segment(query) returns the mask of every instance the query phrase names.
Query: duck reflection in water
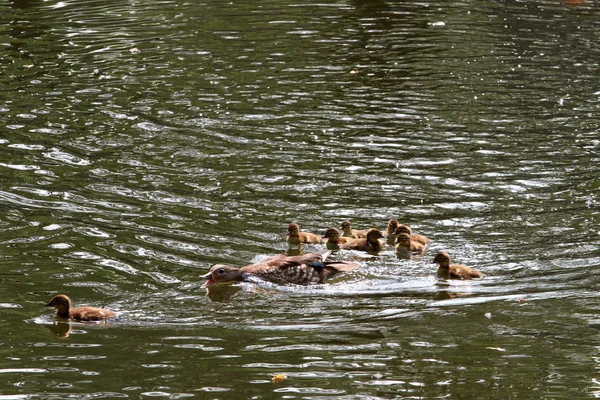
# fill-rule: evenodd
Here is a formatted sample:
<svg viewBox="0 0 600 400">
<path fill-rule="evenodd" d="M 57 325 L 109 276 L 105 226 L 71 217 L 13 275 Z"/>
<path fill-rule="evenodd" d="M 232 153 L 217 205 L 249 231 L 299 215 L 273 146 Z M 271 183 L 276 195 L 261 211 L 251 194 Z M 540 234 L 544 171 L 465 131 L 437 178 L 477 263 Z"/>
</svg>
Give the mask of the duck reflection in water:
<svg viewBox="0 0 600 400">
<path fill-rule="evenodd" d="M 206 280 L 205 287 L 216 283 L 235 282 L 255 282 L 266 281 L 279 284 L 294 284 L 305 285 L 321 283 L 339 273 L 350 271 L 361 266 L 357 263 L 342 261 L 326 261 L 331 253 L 330 249 L 317 252 L 294 256 L 289 256 L 282 254 L 266 258 L 257 263 L 240 268 L 222 264 L 213 265 L 207 274 L 200 276 Z"/>
<path fill-rule="evenodd" d="M 64 338 L 69 337 L 70 333 L 71 333 L 72 329 L 71 323 L 63 321 L 58 321 L 53 324 L 48 326 L 47 326 L 54 336 Z"/>
<path fill-rule="evenodd" d="M 57 309 L 57 314 L 55 315 L 59 318 L 66 319 L 72 321 L 101 321 L 116 316 L 116 313 L 110 310 L 86 306 L 82 307 L 72 308 L 72 304 L 70 298 L 66 295 L 60 294 L 53 297 L 46 305 L 48 307 L 53 307 Z"/>
</svg>

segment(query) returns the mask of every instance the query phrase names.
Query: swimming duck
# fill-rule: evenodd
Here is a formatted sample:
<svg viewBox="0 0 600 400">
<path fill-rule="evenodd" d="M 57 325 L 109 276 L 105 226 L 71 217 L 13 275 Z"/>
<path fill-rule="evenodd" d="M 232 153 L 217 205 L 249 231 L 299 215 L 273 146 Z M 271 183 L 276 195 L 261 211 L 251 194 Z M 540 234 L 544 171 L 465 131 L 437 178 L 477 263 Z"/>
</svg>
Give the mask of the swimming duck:
<svg viewBox="0 0 600 400">
<path fill-rule="evenodd" d="M 353 239 L 346 237 L 341 237 L 341 233 L 338 229 L 334 227 L 329 227 L 326 231 L 323 237 L 327 239 L 326 245 L 329 250 L 335 250 L 339 249 L 339 245 L 346 243 Z"/>
<path fill-rule="evenodd" d="M 356 239 L 361 238 L 366 238 L 367 230 L 360 230 L 352 229 L 351 223 L 348 221 L 344 221 L 341 225 L 343 233 L 342 236 L 344 237 L 348 237 Z"/>
<path fill-rule="evenodd" d="M 57 317 L 77 321 L 97 321 L 104 320 L 108 318 L 116 316 L 116 313 L 110 310 L 87 306 L 74 308 L 71 308 L 72 304 L 70 298 L 66 295 L 60 294 L 53 297 L 45 306 L 53 307 L 57 309 Z"/>
<path fill-rule="evenodd" d="M 394 247 L 408 250 L 409 251 L 415 251 L 421 253 L 425 250 L 425 246 L 423 244 L 413 240 L 408 234 L 404 233 L 399 233 L 395 243 Z"/>
<path fill-rule="evenodd" d="M 396 219 L 393 219 L 389 220 L 383 234 L 386 239 L 387 244 L 391 246 L 395 246 L 395 244 L 397 236 L 395 233 L 397 227 L 398 227 L 399 223 Z"/>
<path fill-rule="evenodd" d="M 320 283 L 340 272 L 346 272 L 358 268 L 360 264 L 351 262 L 339 261 L 326 261 L 327 257 L 332 253 L 328 250 L 296 256 L 288 256 L 282 254 L 266 258 L 254 264 L 239 268 L 221 264 L 213 265 L 207 274 L 200 276 L 207 280 L 206 286 L 221 282 L 252 281 L 259 279 L 281 284 L 295 284 L 306 285 L 316 283 Z"/>
<path fill-rule="evenodd" d="M 319 235 L 311 233 L 305 232 L 301 232 L 298 224 L 294 223 L 290 223 L 288 226 L 288 232 L 286 238 L 287 243 L 290 245 L 297 245 L 305 243 L 310 243 L 319 244 L 324 242 L 323 238 Z"/>
<path fill-rule="evenodd" d="M 440 252 L 434 257 L 433 262 L 438 264 L 438 268 L 437 272 L 440 277 L 447 279 L 459 279 L 466 280 L 476 278 L 481 278 L 485 276 L 479 271 L 475 269 L 458 264 L 450 264 L 450 256 L 445 252 Z"/>
<path fill-rule="evenodd" d="M 376 253 L 380 252 L 382 250 L 383 244 L 380 239 L 384 237 L 383 236 L 380 230 L 375 228 L 372 228 L 368 230 L 365 238 L 353 239 L 349 240 L 347 243 L 341 244 L 338 246 L 342 249 L 364 251 Z"/>
<path fill-rule="evenodd" d="M 409 235 L 410 235 L 411 240 L 414 241 L 418 242 L 424 245 L 431 243 L 431 239 L 430 239 L 423 235 L 417 234 L 412 232 L 412 230 L 409 226 L 401 224 L 400 224 L 396 226 L 395 234 L 397 235 L 401 233 L 405 233 Z"/>
</svg>

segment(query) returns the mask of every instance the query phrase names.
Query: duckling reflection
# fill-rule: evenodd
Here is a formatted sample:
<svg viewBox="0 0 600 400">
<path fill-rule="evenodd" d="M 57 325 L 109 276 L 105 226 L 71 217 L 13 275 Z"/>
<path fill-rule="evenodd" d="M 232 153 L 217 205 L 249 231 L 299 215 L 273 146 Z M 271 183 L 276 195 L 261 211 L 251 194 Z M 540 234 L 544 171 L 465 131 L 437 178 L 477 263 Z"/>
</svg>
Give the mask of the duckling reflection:
<svg viewBox="0 0 600 400">
<path fill-rule="evenodd" d="M 309 243 L 314 244 L 320 244 L 324 242 L 323 238 L 319 235 L 307 232 L 301 232 L 298 224 L 294 223 L 290 223 L 288 226 L 288 230 L 286 240 L 289 245 L 297 245 Z"/>
<path fill-rule="evenodd" d="M 72 329 L 71 323 L 62 321 L 58 321 L 53 324 L 46 327 L 52 332 L 53 336 L 64 338 L 69 337 L 70 333 L 71 333 Z"/>
<path fill-rule="evenodd" d="M 397 235 L 401 233 L 405 233 L 409 235 L 411 240 L 417 242 L 418 242 L 424 245 L 431 243 L 431 239 L 423 235 L 417 234 L 412 232 L 412 230 L 409 226 L 401 224 L 400 224 L 396 226 L 395 234 Z"/>
<path fill-rule="evenodd" d="M 432 261 L 438 264 L 438 268 L 437 272 L 439 277 L 446 279 L 459 279 L 466 280 L 478 278 L 483 278 L 484 274 L 477 270 L 460 264 L 450 264 L 450 256 L 445 252 L 439 251 Z"/>
<path fill-rule="evenodd" d="M 342 261 L 327 261 L 327 257 L 332 253 L 328 250 L 313 253 L 309 253 L 297 256 L 289 256 L 282 254 L 266 258 L 257 263 L 240 268 L 219 264 L 212 266 L 207 274 L 201 277 L 207 279 L 206 286 L 223 282 L 238 282 L 243 281 L 254 282 L 262 280 L 280 284 L 293 284 L 306 285 L 325 282 L 325 280 L 339 273 L 349 271 L 359 267 L 358 263 Z"/>
<path fill-rule="evenodd" d="M 116 313 L 110 310 L 86 306 L 82 307 L 72 308 L 72 304 L 70 298 L 66 295 L 60 294 L 53 297 L 45 306 L 57 308 L 57 317 L 60 318 L 75 321 L 99 321 L 116 316 Z"/>
<path fill-rule="evenodd" d="M 401 233 L 397 235 L 395 246 L 396 254 L 399 259 L 409 259 L 414 254 L 419 254 L 423 252 L 425 247 L 421 243 L 411 240 L 411 237 L 405 233 Z"/>
<path fill-rule="evenodd" d="M 377 253 L 382 250 L 383 244 L 381 240 L 383 236 L 380 230 L 375 228 L 372 228 L 367 231 L 367 234 L 365 238 L 355 239 L 350 240 L 346 243 L 342 244 L 339 246 L 341 249 L 363 251 L 371 253 Z"/>
<path fill-rule="evenodd" d="M 368 230 L 359 230 L 353 229 L 351 223 L 348 221 L 344 221 L 341 225 L 343 233 L 342 234 L 343 237 L 347 237 L 355 239 L 363 238 L 367 238 L 366 237 Z"/>
<path fill-rule="evenodd" d="M 338 229 L 334 227 L 330 227 L 325 232 L 324 236 L 327 240 L 326 245 L 329 250 L 335 250 L 339 249 L 339 245 L 349 242 L 351 239 L 347 237 L 341 237 L 341 233 Z"/>
</svg>

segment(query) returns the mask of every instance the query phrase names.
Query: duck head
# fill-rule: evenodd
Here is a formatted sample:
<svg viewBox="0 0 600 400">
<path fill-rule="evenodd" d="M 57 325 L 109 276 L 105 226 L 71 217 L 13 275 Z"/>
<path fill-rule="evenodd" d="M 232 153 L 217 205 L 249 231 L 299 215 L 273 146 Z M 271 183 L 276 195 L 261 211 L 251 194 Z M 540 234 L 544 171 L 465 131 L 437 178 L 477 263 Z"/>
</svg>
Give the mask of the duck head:
<svg viewBox="0 0 600 400">
<path fill-rule="evenodd" d="M 56 308 L 58 312 L 62 314 L 67 313 L 67 315 L 71 307 L 71 302 L 70 298 L 66 295 L 62 294 L 60 294 L 55 296 L 45 305 L 48 307 L 52 307 Z"/>
<path fill-rule="evenodd" d="M 288 234 L 292 235 L 293 234 L 298 234 L 300 230 L 300 228 L 298 224 L 294 223 L 290 223 L 288 226 Z"/>
<path fill-rule="evenodd" d="M 409 226 L 401 224 L 398 224 L 394 232 L 396 233 L 394 234 L 399 234 L 404 233 L 410 235 L 412 234 L 412 230 Z"/>
<path fill-rule="evenodd" d="M 409 249 L 410 247 L 411 240 L 409 235 L 405 233 L 400 233 L 396 239 L 396 240 L 395 244 L 397 248 L 404 248 Z"/>
<path fill-rule="evenodd" d="M 209 286 L 216 283 L 222 282 L 226 282 L 243 281 L 243 273 L 237 268 L 230 266 L 222 264 L 217 264 L 212 266 L 207 274 L 201 276 L 201 278 L 208 279 L 204 285 L 205 286 Z"/>
<path fill-rule="evenodd" d="M 433 260 L 433 263 L 435 263 L 439 265 L 439 267 L 448 268 L 450 264 L 450 256 L 445 252 L 439 251 L 436 255 Z"/>
<path fill-rule="evenodd" d="M 377 242 L 379 239 L 384 237 L 382 233 L 379 229 L 373 228 L 372 228 L 367 231 L 366 236 L 368 242 Z"/>
<path fill-rule="evenodd" d="M 324 235 L 323 236 L 328 239 L 335 240 L 339 238 L 340 234 L 339 230 L 337 228 L 331 227 L 326 230 Z"/>
</svg>

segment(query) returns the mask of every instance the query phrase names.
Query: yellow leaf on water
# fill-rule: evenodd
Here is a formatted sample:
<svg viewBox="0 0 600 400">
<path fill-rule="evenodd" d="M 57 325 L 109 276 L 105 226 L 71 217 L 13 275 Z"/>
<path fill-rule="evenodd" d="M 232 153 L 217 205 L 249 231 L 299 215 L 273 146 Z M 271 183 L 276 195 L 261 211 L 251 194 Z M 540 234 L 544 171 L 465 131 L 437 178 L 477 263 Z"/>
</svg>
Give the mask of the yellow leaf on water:
<svg viewBox="0 0 600 400">
<path fill-rule="evenodd" d="M 288 377 L 284 374 L 277 374 L 272 377 L 273 383 L 276 383 L 281 381 L 287 378 Z"/>
</svg>

